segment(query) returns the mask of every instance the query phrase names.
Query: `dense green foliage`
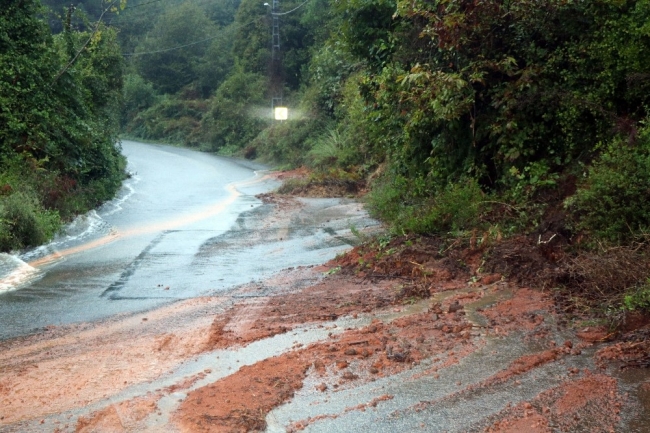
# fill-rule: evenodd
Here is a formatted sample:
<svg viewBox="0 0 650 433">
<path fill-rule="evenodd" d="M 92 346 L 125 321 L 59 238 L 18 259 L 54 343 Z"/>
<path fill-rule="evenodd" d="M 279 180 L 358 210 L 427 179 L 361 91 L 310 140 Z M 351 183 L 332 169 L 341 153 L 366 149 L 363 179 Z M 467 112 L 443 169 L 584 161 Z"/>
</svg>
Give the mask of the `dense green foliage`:
<svg viewBox="0 0 650 433">
<path fill-rule="evenodd" d="M 546 214 L 565 212 L 564 233 L 588 233 L 611 242 L 625 242 L 648 228 L 648 142 L 645 124 L 650 100 L 650 4 L 647 0 L 543 1 L 398 0 L 282 1 L 279 12 L 281 69 L 271 69 L 271 9 L 260 2 L 248 0 L 213 3 L 167 0 L 152 2 L 132 0 L 124 11 L 111 16 L 110 23 L 117 28 L 128 68 L 122 125 L 126 134 L 223 152 L 259 157 L 285 165 L 309 165 L 325 173 L 348 173 L 371 180 L 370 206 L 375 215 L 393 224 L 396 230 L 420 232 L 460 232 L 494 224 L 494 202 L 511 209 L 511 229 L 535 230 Z M 270 101 L 279 81 L 292 114 L 289 122 L 277 123 L 271 119 Z M 79 2 L 79 9 L 91 10 L 88 0 Z M 55 8 L 63 5 L 49 0 Z"/>
<path fill-rule="evenodd" d="M 35 0 L 10 1 L 0 12 L 0 251 L 40 244 L 52 236 L 59 227 L 59 223 L 112 197 L 123 180 L 124 162 L 117 145 L 122 78 L 122 59 L 115 31 L 99 24 L 87 31 L 74 31 L 70 26 L 62 33 L 53 38 L 47 26 L 39 17 L 42 10 Z"/>
<path fill-rule="evenodd" d="M 650 226 L 650 129 L 645 125 L 639 132 L 639 139 L 632 145 L 618 138 L 611 142 L 602 152 L 592 166 L 588 168 L 588 175 L 575 195 L 567 199 L 566 205 L 576 216 L 579 227 L 592 231 L 600 237 L 614 242 L 627 241 L 633 238 L 639 233 L 649 233 Z"/>
<path fill-rule="evenodd" d="M 35 17 L 36 7 L 28 0 L 4 11 L 0 39 L 0 140 L 4 157 L 0 179 L 0 248 L 37 243 L 50 236 L 61 218 L 93 203 L 85 198 L 108 197 L 119 181 L 120 161 L 112 144 L 117 121 L 127 135 L 264 160 L 282 167 L 308 165 L 316 172 L 310 180 L 354 191 L 361 178 L 370 187 L 367 201 L 372 214 L 388 223 L 394 232 L 451 235 L 457 239 L 494 238 L 525 233 L 544 255 L 557 243 L 581 252 L 569 266 L 567 280 L 581 291 L 609 285 L 619 305 L 613 310 L 650 308 L 647 273 L 650 212 L 650 0 L 286 0 L 274 11 L 261 0 L 129 0 L 127 8 L 106 8 L 106 0 L 75 0 L 73 8 L 62 0 L 43 0 L 51 9 L 47 15 L 54 38 Z M 273 121 L 270 101 L 281 94 L 291 113 L 288 122 Z M 279 51 L 272 51 L 273 12 L 279 23 Z M 125 73 L 124 91 L 118 96 L 122 68 Z M 123 99 L 122 112 L 116 115 L 120 95 Z"/>
</svg>

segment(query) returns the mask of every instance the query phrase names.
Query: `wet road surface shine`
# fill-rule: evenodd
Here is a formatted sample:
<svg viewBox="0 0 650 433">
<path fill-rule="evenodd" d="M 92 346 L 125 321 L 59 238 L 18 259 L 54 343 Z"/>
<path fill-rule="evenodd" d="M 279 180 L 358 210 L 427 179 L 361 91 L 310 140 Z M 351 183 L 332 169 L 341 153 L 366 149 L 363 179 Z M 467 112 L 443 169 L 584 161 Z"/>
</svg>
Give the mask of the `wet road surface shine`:
<svg viewBox="0 0 650 433">
<path fill-rule="evenodd" d="M 302 233 L 295 236 L 276 236 L 277 229 L 268 234 L 261 226 L 267 207 L 254 196 L 278 186 L 277 182 L 255 171 L 264 167 L 180 148 L 124 141 L 123 147 L 132 175 L 116 199 L 76 222 L 76 233 L 61 236 L 50 245 L 12 257 L 5 257 L 6 261 L 18 261 L 25 271 L 22 276 L 36 276 L 12 288 L 9 279 L 0 297 L 0 339 L 29 334 L 47 326 L 102 319 L 117 314 L 147 310 L 167 303 L 229 288 L 286 266 L 317 263 L 334 255 L 348 245 L 341 241 L 326 243 L 321 229 L 296 222 L 299 227 L 281 229 Z M 319 245 L 312 251 L 325 250 L 322 254 L 302 254 L 304 241 L 313 249 L 314 240 L 301 239 L 314 234 Z M 238 241 L 243 235 L 252 249 L 244 252 Z M 276 251 L 272 260 L 267 259 L 272 249 Z"/>
</svg>

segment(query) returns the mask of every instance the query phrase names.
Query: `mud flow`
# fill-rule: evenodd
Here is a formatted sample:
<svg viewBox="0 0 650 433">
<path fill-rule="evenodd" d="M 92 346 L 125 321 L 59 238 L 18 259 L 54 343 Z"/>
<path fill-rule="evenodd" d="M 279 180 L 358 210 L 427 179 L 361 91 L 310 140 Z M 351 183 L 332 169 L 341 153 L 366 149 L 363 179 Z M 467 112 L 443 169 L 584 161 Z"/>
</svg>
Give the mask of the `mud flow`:
<svg viewBox="0 0 650 433">
<path fill-rule="evenodd" d="M 203 245 L 195 260 L 232 254 L 245 243 L 257 268 L 274 261 L 274 254 L 303 242 L 297 251 L 313 262 L 274 272 L 230 288 L 101 321 L 51 327 L 27 337 L 4 340 L 0 346 L 0 432 L 299 432 L 397 432 L 647 432 L 650 389 L 648 369 L 625 361 L 643 358 L 645 328 L 641 325 L 628 340 L 608 343 L 606 330 L 585 324 L 565 326 L 557 316 L 549 293 L 512 284 L 499 274 L 480 274 L 477 258 L 467 257 L 463 265 L 425 253 L 434 247 L 423 243 L 364 266 L 368 259 L 357 247 L 351 250 L 359 231 L 379 229 L 352 202 L 265 196 L 265 205 L 254 212 L 264 213 L 262 231 L 249 230 L 250 215 L 241 219 L 239 228 Z M 325 265 L 314 264 L 313 250 Z M 341 249 L 321 249 L 325 243 Z M 359 228 L 350 229 L 351 218 Z"/>
</svg>

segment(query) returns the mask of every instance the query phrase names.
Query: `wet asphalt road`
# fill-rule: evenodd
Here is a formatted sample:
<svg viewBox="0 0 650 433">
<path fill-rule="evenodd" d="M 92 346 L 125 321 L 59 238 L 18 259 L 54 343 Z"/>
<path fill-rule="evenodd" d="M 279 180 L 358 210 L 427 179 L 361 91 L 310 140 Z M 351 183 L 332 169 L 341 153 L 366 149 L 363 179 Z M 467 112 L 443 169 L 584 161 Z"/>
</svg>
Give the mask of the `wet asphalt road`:
<svg viewBox="0 0 650 433">
<path fill-rule="evenodd" d="M 222 291 L 270 274 L 286 267 L 321 263 L 348 246 L 348 241 L 339 235 L 341 230 L 349 232 L 349 227 L 328 227 L 325 219 L 328 209 L 338 206 L 339 202 L 322 200 L 318 214 L 278 231 L 266 232 L 261 225 L 270 209 L 254 196 L 278 186 L 277 182 L 264 178 L 263 166 L 179 148 L 126 141 L 122 145 L 129 162 L 128 170 L 133 174 L 116 199 L 75 222 L 66 233 L 47 246 L 18 255 L 22 265 L 29 264 L 32 274 L 32 283 L 19 285 L 17 290 L 0 292 L 0 339 L 30 334 L 46 326 L 96 320 L 119 314 L 146 310 L 173 301 Z M 363 224 L 368 223 L 362 215 L 350 215 L 350 221 Z"/>
</svg>

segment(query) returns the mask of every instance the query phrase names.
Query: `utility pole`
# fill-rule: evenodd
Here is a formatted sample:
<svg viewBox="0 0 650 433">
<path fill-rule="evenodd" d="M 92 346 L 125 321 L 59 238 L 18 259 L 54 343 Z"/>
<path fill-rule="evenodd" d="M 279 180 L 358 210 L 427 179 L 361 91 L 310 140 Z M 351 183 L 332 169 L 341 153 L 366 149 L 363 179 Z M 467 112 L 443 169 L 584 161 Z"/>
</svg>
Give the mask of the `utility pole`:
<svg viewBox="0 0 650 433">
<path fill-rule="evenodd" d="M 270 72 L 271 76 L 271 87 L 272 99 L 271 103 L 272 115 L 277 118 L 276 107 L 283 107 L 283 90 L 282 63 L 280 47 L 279 17 L 280 13 L 280 0 L 272 0 L 271 8 L 272 26 L 272 49 L 271 68 Z"/>
</svg>

